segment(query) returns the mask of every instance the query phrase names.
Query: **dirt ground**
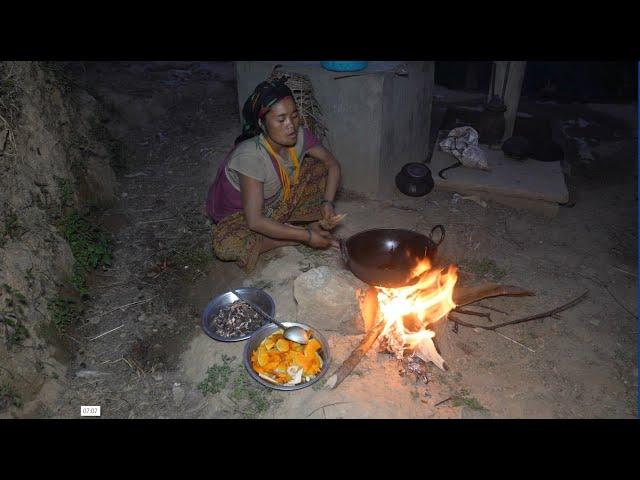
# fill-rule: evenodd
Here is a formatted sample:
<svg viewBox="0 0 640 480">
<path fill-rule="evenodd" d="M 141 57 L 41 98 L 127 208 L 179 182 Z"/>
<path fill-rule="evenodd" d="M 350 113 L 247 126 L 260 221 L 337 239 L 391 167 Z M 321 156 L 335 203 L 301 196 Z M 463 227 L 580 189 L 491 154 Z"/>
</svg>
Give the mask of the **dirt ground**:
<svg viewBox="0 0 640 480">
<path fill-rule="evenodd" d="M 200 328 L 200 312 L 214 295 L 245 284 L 263 287 L 275 298 L 278 319 L 294 318 L 293 279 L 310 267 L 326 265 L 342 268 L 336 251 L 317 252 L 303 247 L 288 247 L 265 255 L 254 273 L 247 276 L 233 264 L 221 262 L 212 257 L 210 242 L 211 225 L 202 213 L 203 199 L 217 167 L 240 129 L 232 63 L 210 64 L 184 62 L 180 64 L 122 63 L 88 65 L 77 75 L 114 113 L 109 127 L 120 135 L 130 149 L 130 162 L 120 176 L 119 202 L 103 217 L 103 224 L 114 234 L 114 267 L 93 277 L 93 300 L 82 324 L 72 334 L 75 341 L 66 347 L 70 375 L 51 384 L 41 399 L 26 407 L 32 417 L 78 418 L 81 405 L 101 405 L 103 418 L 635 418 L 637 414 L 637 196 L 636 139 L 631 133 L 593 148 L 597 158 L 587 174 L 568 178 L 576 203 L 551 219 L 491 203 L 485 208 L 471 201 L 455 202 L 451 193 L 437 192 L 415 199 L 399 195 L 390 201 L 375 201 L 344 194 L 337 199 L 337 211 L 350 214 L 336 233 L 344 237 L 369 227 L 396 227 L 428 232 L 434 224 L 443 224 L 448 232 L 439 252 L 441 264 L 456 263 L 465 282 L 490 280 L 524 287 L 536 293 L 532 298 L 494 298 L 481 303 L 509 313 L 491 312 L 495 322 L 546 311 L 588 291 L 586 300 L 556 317 L 501 328 L 499 333 L 460 327 L 455 338 L 456 355 L 447 359 L 448 373 L 430 364 L 427 382 L 400 375 L 398 361 L 373 349 L 344 383 L 334 390 L 313 387 L 294 392 L 270 392 L 249 381 L 241 363 L 243 343 L 219 343 L 206 336 Z M 327 332 L 334 370 L 359 342 L 362 336 Z M 462 317 L 469 322 L 482 322 L 476 317 Z"/>
</svg>

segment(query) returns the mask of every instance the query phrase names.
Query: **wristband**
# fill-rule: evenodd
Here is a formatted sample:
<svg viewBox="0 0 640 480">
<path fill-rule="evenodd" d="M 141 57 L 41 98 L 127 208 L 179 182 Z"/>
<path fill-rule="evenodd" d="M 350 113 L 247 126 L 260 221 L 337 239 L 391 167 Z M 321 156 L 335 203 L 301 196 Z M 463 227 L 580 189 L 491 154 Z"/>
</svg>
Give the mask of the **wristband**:
<svg viewBox="0 0 640 480">
<path fill-rule="evenodd" d="M 335 205 L 334 205 L 333 201 L 327 200 L 328 199 L 324 199 L 320 201 L 320 205 L 324 205 L 326 203 L 330 204 L 332 207 L 333 208 L 335 209 Z"/>
</svg>

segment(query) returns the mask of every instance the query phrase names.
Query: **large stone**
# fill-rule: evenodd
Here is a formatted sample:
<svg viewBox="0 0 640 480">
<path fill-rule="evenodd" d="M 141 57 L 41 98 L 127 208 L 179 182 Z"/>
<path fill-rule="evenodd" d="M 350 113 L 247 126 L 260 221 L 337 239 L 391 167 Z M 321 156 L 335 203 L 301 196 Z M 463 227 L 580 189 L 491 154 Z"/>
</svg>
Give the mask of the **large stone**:
<svg viewBox="0 0 640 480">
<path fill-rule="evenodd" d="M 345 270 L 337 270 L 324 266 L 310 270 L 298 276 L 294 282 L 294 296 L 297 303 L 297 322 L 307 324 L 322 330 L 335 331 L 347 334 L 355 334 L 364 333 L 367 327 L 360 311 L 360 299 L 368 289 L 367 285 Z"/>
</svg>

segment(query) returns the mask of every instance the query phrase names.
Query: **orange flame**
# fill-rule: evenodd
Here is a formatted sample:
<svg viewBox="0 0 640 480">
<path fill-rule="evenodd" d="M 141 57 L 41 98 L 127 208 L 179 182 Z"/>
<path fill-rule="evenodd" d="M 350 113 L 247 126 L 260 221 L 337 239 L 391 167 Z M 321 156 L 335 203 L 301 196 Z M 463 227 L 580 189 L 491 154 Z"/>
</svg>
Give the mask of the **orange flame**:
<svg viewBox="0 0 640 480">
<path fill-rule="evenodd" d="M 445 269 L 434 269 L 427 258 L 419 262 L 411 273 L 411 277 L 418 277 L 418 281 L 414 284 L 406 287 L 394 288 L 379 287 L 377 295 L 381 314 L 386 323 L 382 336 L 393 329 L 400 334 L 407 348 L 412 348 L 425 339 L 434 337 L 436 333 L 426 328 L 431 324 L 441 319 L 456 306 L 452 299 L 454 286 L 457 280 L 457 268 L 454 264 Z M 412 328 L 408 329 L 405 323 L 406 316 L 411 316 L 413 320 Z"/>
</svg>

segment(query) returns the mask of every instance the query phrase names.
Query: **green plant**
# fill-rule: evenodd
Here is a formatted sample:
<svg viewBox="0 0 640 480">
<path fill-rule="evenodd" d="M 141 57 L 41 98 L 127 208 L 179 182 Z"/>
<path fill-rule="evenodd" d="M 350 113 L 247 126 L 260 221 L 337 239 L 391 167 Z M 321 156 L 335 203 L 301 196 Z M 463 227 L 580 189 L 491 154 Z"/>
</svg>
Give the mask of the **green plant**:
<svg viewBox="0 0 640 480">
<path fill-rule="evenodd" d="M 17 151 L 14 131 L 21 111 L 19 98 L 21 94 L 20 82 L 18 81 L 16 73 L 16 62 L 0 62 L 0 130 L 3 134 L 0 138 L 0 151 L 4 157 L 16 157 Z"/>
<path fill-rule="evenodd" d="M 6 408 L 9 403 L 18 408 L 22 407 L 22 401 L 21 397 L 15 389 L 11 386 L 7 384 L 2 384 L 4 385 L 0 385 L 0 409 Z"/>
<path fill-rule="evenodd" d="M 35 282 L 36 279 L 33 272 L 34 267 L 33 266 L 26 270 L 24 277 L 27 282 L 29 287 L 32 287 Z"/>
<path fill-rule="evenodd" d="M 235 377 L 233 381 L 233 386 L 228 398 L 235 403 L 244 418 L 254 418 L 266 412 L 271 405 L 270 398 L 271 390 L 263 386 L 256 384 L 248 375 L 243 368 Z"/>
<path fill-rule="evenodd" d="M 458 395 L 452 396 L 452 405 L 455 407 L 465 407 L 465 406 L 474 410 L 486 410 L 486 408 L 480 404 L 478 400 L 471 396 L 468 390 L 462 389 Z"/>
<path fill-rule="evenodd" d="M 488 276 L 492 277 L 497 280 L 503 278 L 506 274 L 505 270 L 501 268 L 491 259 L 486 258 L 479 261 L 471 261 L 470 266 L 471 270 L 476 274 L 480 276 Z"/>
<path fill-rule="evenodd" d="M 31 336 L 27 328 L 21 323 L 16 323 L 14 330 L 9 339 L 10 342 L 16 344 L 21 344 L 25 340 Z"/>
<path fill-rule="evenodd" d="M 319 391 L 323 389 L 325 385 L 326 381 L 325 379 L 322 379 L 313 384 L 311 387 L 314 391 Z"/>
<path fill-rule="evenodd" d="M 60 296 L 49 300 L 47 307 L 51 315 L 51 321 L 58 331 L 64 332 L 66 328 L 80 318 L 83 311 L 82 305 L 73 299 Z"/>
<path fill-rule="evenodd" d="M 213 261 L 214 257 L 213 252 L 210 246 L 206 246 L 201 248 L 182 249 L 177 251 L 174 255 L 172 264 L 180 265 L 185 266 L 185 265 L 202 267 Z"/>
<path fill-rule="evenodd" d="M 4 97 L 8 95 L 13 91 L 15 90 L 15 82 L 13 78 L 9 77 L 4 77 L 0 82 L 0 98 Z"/>
<path fill-rule="evenodd" d="M 15 213 L 10 213 L 5 217 L 3 225 L 2 230 L 0 230 L 0 247 L 6 243 L 6 237 L 14 239 L 20 239 L 22 235 L 26 232 L 25 228 L 21 226 L 17 216 Z"/>
<path fill-rule="evenodd" d="M 74 85 L 74 82 L 68 67 L 65 64 L 58 61 L 40 61 L 39 63 L 40 67 L 44 72 L 49 74 L 49 78 L 46 79 L 47 82 L 53 84 L 60 89 L 63 94 L 69 93 L 72 89 Z"/>
<path fill-rule="evenodd" d="M 86 284 L 86 273 L 101 266 L 105 269 L 110 266 L 112 255 L 107 235 L 101 228 L 93 224 L 78 211 L 72 211 L 63 218 L 60 224 L 60 228 L 63 236 L 69 243 L 75 260 L 74 271 L 71 281 L 73 285 L 84 297 L 89 296 Z"/>
<path fill-rule="evenodd" d="M 198 385 L 198 389 L 205 395 L 219 393 L 225 390 L 227 398 L 232 401 L 235 406 L 235 411 L 245 418 L 254 418 L 268 411 L 270 407 L 282 401 L 282 399 L 273 398 L 271 390 L 254 382 L 243 367 L 238 365 L 232 366 L 233 357 L 222 355 L 222 364 L 215 364 L 208 368 L 205 379 Z"/>
<path fill-rule="evenodd" d="M 216 364 L 208 368 L 205 379 L 198 385 L 198 388 L 204 395 L 209 394 L 216 394 L 226 388 L 229 378 L 232 372 L 232 369 L 230 365 L 232 359 L 224 354 L 222 358 L 223 362 L 221 365 Z"/>
<path fill-rule="evenodd" d="M 88 287 L 86 281 L 86 270 L 84 269 L 76 262 L 73 268 L 73 274 L 70 281 L 75 290 L 79 293 L 82 299 L 89 298 L 89 292 Z"/>
<path fill-rule="evenodd" d="M 57 181 L 59 190 L 60 202 L 62 209 L 73 206 L 74 187 L 72 181 L 67 179 L 60 179 L 60 177 Z"/>
<path fill-rule="evenodd" d="M 12 238 L 18 238 L 26 231 L 20 224 L 17 216 L 14 212 L 5 218 L 4 227 L 4 233 Z"/>
<path fill-rule="evenodd" d="M 0 297 L 3 297 L 3 302 L 0 308 L 0 323 L 5 324 L 5 335 L 6 339 L 9 344 L 19 344 L 31 336 L 23 321 L 25 316 L 23 307 L 27 304 L 26 299 L 22 293 L 14 289 L 9 284 L 3 284 L 2 290 L 0 290 Z"/>
<path fill-rule="evenodd" d="M 85 172 L 87 169 L 88 162 L 86 157 L 83 155 L 79 154 L 75 155 L 74 154 L 74 159 L 72 160 L 71 165 L 72 170 L 76 171 Z"/>
</svg>

